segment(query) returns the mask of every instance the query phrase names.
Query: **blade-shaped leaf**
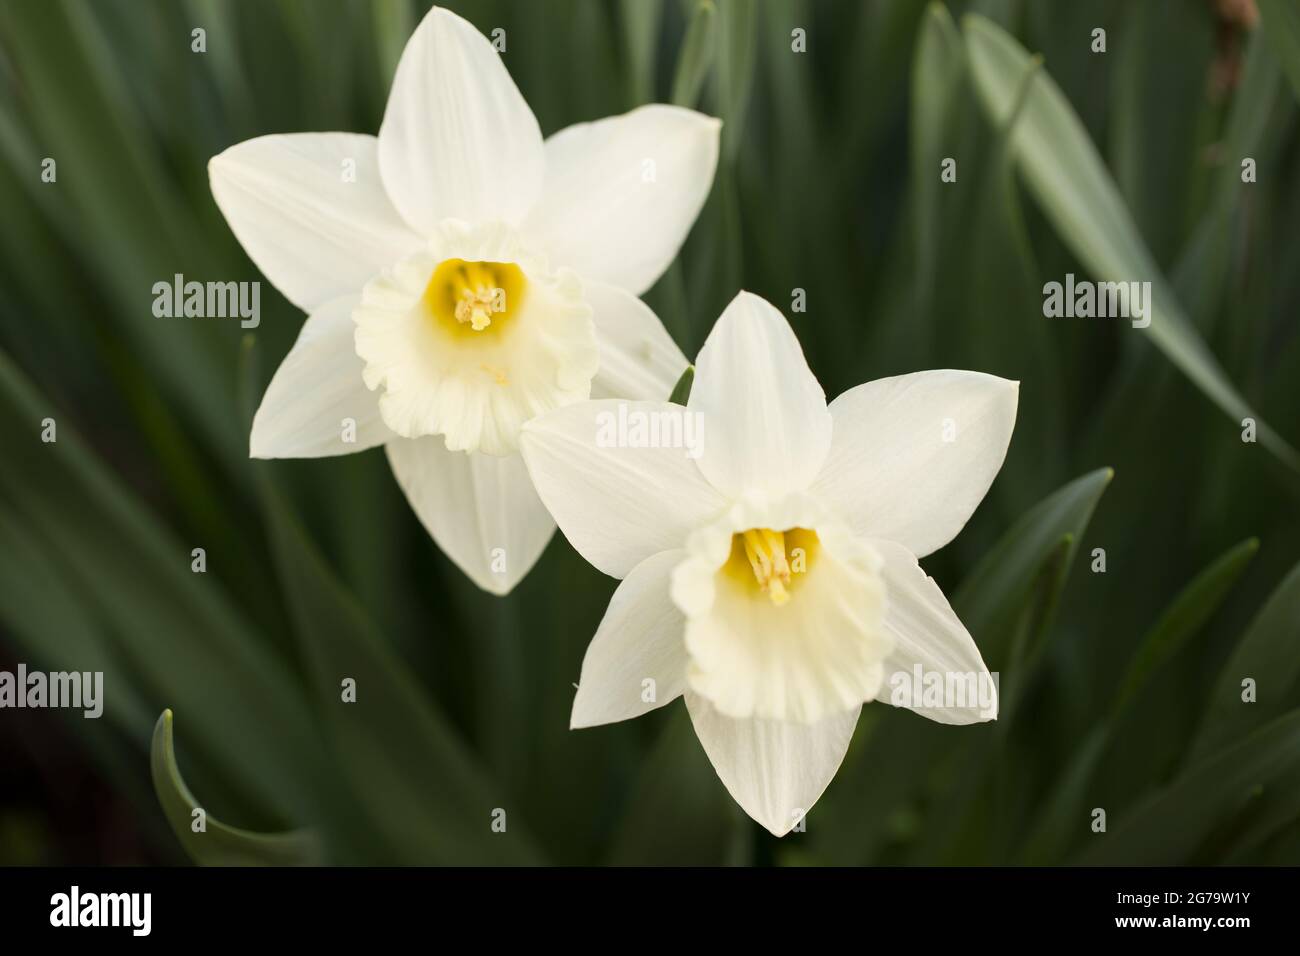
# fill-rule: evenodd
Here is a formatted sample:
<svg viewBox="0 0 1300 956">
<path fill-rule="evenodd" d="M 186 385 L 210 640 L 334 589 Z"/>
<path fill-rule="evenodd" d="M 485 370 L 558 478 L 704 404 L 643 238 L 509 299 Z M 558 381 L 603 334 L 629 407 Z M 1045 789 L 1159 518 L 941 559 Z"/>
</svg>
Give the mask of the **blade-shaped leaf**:
<svg viewBox="0 0 1300 956">
<path fill-rule="evenodd" d="M 407 665 L 391 650 L 353 596 L 339 582 L 284 501 L 265 467 L 258 476 L 263 508 L 267 516 L 280 580 L 287 594 L 301 650 L 314 687 L 318 714 L 334 749 L 337 766 L 387 847 L 375 854 L 382 860 L 389 853 L 409 863 L 463 865 L 539 863 L 539 852 L 517 816 L 511 821 L 505 790 L 485 777 L 460 739 L 426 697 Z M 246 337 L 241 364 L 241 389 L 247 414 L 251 419 L 253 342 Z M 504 832 L 493 829 L 498 820 L 506 822 Z"/>
<path fill-rule="evenodd" d="M 694 365 L 688 365 L 677 381 L 668 399 L 670 403 L 686 406 L 690 395 L 694 380 L 695 370 Z"/>
<path fill-rule="evenodd" d="M 961 37 L 946 7 L 936 1 L 928 6 L 917 40 L 912 77 L 913 97 L 911 119 L 912 184 L 914 211 L 914 239 L 916 247 L 916 280 L 917 314 L 923 322 L 928 322 L 939 257 L 940 229 L 939 203 L 941 192 L 940 167 L 945 136 L 956 104 L 960 81 L 965 71 L 965 55 Z"/>
<path fill-rule="evenodd" d="M 510 820 L 508 796 L 484 777 L 463 744 L 428 700 L 403 662 L 391 652 L 357 603 L 346 593 L 266 479 L 264 494 L 281 581 L 288 593 L 300 643 L 315 686 L 318 711 L 336 753 L 337 766 L 371 816 L 371 823 L 386 839 L 388 852 L 409 863 L 464 865 L 537 863 L 538 854 L 518 817 Z M 493 832 L 496 811 L 506 810 L 507 832 Z M 355 689 L 355 700 L 344 692 Z"/>
<path fill-rule="evenodd" d="M 631 105 L 635 106 L 655 100 L 655 51 L 658 40 L 662 15 L 662 0 L 622 0 L 620 6 L 627 50 L 626 61 L 629 74 L 628 78 L 631 91 Z"/>
<path fill-rule="evenodd" d="M 1002 723 L 1008 716 L 1008 691 L 1027 682 L 1019 676 L 1030 669 L 1016 666 L 1017 680 L 1002 682 L 1002 710 L 997 727 L 951 728 L 887 708 L 867 707 L 857 736 L 863 741 L 852 746 L 840 774 L 845 789 L 865 793 L 850 805 L 832 800 L 822 813 L 833 820 L 834 829 L 809 833 L 819 859 L 841 865 L 865 863 L 873 858 L 897 821 L 908 817 L 908 804 L 957 747 L 965 753 L 973 773 L 951 775 L 951 786 L 927 827 L 906 834 L 912 861 L 935 862 L 961 837 L 975 800 L 983 794 Z M 1102 468 L 1066 484 L 1025 514 L 982 559 L 954 596 L 953 607 L 972 634 L 991 670 L 1009 672 L 1013 661 L 1030 659 L 1058 598 L 1079 540 L 1113 472 Z M 896 768 L 884 779 L 877 778 L 882 764 Z"/>
<path fill-rule="evenodd" d="M 1109 716 L 1091 730 L 1081 745 L 1074 749 L 1069 764 L 1046 801 L 1020 855 L 1020 862 L 1030 865 L 1046 865 L 1057 861 L 1087 829 L 1086 800 L 1087 788 L 1125 711 L 1155 670 L 1186 645 L 1216 611 L 1258 550 L 1258 541 L 1250 539 L 1229 550 L 1189 583 L 1178 595 L 1138 646 L 1114 699 Z"/>
<path fill-rule="evenodd" d="M 44 541 L 27 524 L 22 514 L 12 510 L 7 503 L 0 507 L 0 619 L 6 626 L 5 634 L 10 644 L 47 670 L 101 673 L 112 693 L 102 700 L 104 716 L 138 739 L 147 728 L 150 715 L 127 659 L 118 651 L 106 625 L 86 603 Z"/>
<path fill-rule="evenodd" d="M 996 668 L 1006 662 L 1012 649 L 1013 626 L 1040 571 L 1066 538 L 1070 538 L 1064 558 L 1067 570 L 1094 509 L 1113 476 L 1111 469 L 1102 468 L 1075 479 L 1026 512 L 983 558 L 954 595 L 953 606 L 975 639 L 990 666 Z"/>
<path fill-rule="evenodd" d="M 1138 232 L 1107 169 L 1069 101 L 1045 72 L 1040 72 L 1034 80 L 1012 142 L 1025 181 L 1062 240 L 1099 282 L 1151 281 L 1150 326 L 1142 330 L 1213 401 L 1236 420 L 1258 417 L 1229 379 L 1187 319 Z M 1013 110 L 1019 81 L 1032 58 L 1017 41 L 992 22 L 972 14 L 963 21 L 971 72 L 984 105 L 996 124 Z M 1258 423 L 1261 441 L 1292 467 L 1300 471 L 1300 454 L 1262 422 Z"/>
<path fill-rule="evenodd" d="M 616 865 L 720 865 L 728 860 L 736 829 L 749 836 L 752 830 L 747 820 L 737 826 L 731 810 L 736 809 L 698 742 L 682 701 L 669 706 L 666 724 L 636 779 L 618 829 L 611 839 L 610 863 Z M 665 829 L 661 824 L 671 818 L 675 824 Z"/>
<path fill-rule="evenodd" d="M 742 139 L 752 91 L 757 42 L 757 0 L 727 0 L 720 8 L 719 28 L 717 32 L 718 52 L 717 76 L 719 92 L 720 114 L 724 122 L 722 133 L 722 158 L 729 163 L 735 161 Z"/>
<path fill-rule="evenodd" d="M 1179 257 L 1170 277 L 1181 300 L 1187 303 L 1194 321 L 1203 331 L 1211 328 L 1227 286 L 1232 253 L 1239 250 L 1245 238 L 1231 228 L 1233 212 L 1248 207 L 1253 183 L 1243 183 L 1239 163 L 1226 161 L 1210 182 L 1211 193 L 1208 208 Z M 1228 157 L 1253 157 L 1262 168 L 1274 163 L 1290 125 L 1289 119 L 1296 106 L 1284 92 L 1282 72 L 1260 29 L 1250 35 L 1240 86 L 1236 89 L 1223 137 L 1222 154 Z"/>
<path fill-rule="evenodd" d="M 153 283 L 200 262 L 196 249 L 202 238 L 156 153 L 149 151 L 144 119 L 136 111 L 93 14 L 78 4 L 54 0 L 42 4 L 19 3 L 0 6 L 0 40 L 24 83 L 6 86 L 6 101 L 18 90 L 31 98 L 27 109 L 44 155 L 58 157 L 62 214 L 52 218 L 84 267 L 93 273 L 111 306 L 98 316 L 147 360 L 157 379 L 155 387 L 178 405 L 224 455 L 236 460 L 245 445 L 230 416 L 230 352 L 218 346 L 232 334 L 229 327 L 214 323 L 172 323 L 164 334 L 149 307 Z M 47 188 L 25 170 L 14 169 L 14 176 L 34 190 Z"/>
<path fill-rule="evenodd" d="M 251 810 L 273 817 L 308 817 L 318 804 L 319 744 L 295 675 L 269 648 L 226 595 L 216 574 L 192 572 L 191 549 L 196 542 L 182 542 L 163 527 L 78 438 L 70 421 L 0 353 L 0 444 L 8 451 L 4 468 L 0 468 L 0 500 L 20 514 L 29 534 L 39 540 L 64 586 L 75 591 L 101 637 L 107 634 L 149 710 L 167 700 L 184 700 L 204 759 L 202 779 L 236 795 Z M 66 653 L 81 655 L 72 635 L 58 632 L 62 609 L 32 602 L 36 594 L 27 594 L 24 608 L 12 610 L 32 627 L 44 620 L 49 642 L 66 644 Z M 43 419 L 53 419 L 57 441 L 42 442 Z M 209 566 L 223 560 L 219 551 L 206 554 Z"/>
<path fill-rule="evenodd" d="M 226 866 L 310 866 L 324 863 L 321 843 L 314 833 L 304 830 L 274 834 L 263 834 L 228 826 L 204 811 L 187 786 L 177 764 L 174 747 L 172 710 L 168 709 L 162 712 L 155 726 L 150 752 L 151 773 L 156 794 L 173 832 L 191 858 L 201 865 Z"/>
<path fill-rule="evenodd" d="M 1118 819 L 1118 825 L 1093 836 L 1094 844 L 1077 859 L 1082 865 L 1172 865 L 1186 862 L 1216 827 L 1237 816 L 1260 788 L 1267 789 L 1300 768 L 1300 710 L 1295 710 L 1257 730 L 1244 740 L 1202 761 L 1131 812 L 1116 807 L 1108 808 Z"/>
<path fill-rule="evenodd" d="M 1202 725 L 1191 751 L 1193 759 L 1200 758 L 1244 734 L 1250 727 L 1259 725 L 1280 713 L 1287 706 L 1300 674 L 1300 564 L 1291 570 L 1256 616 L 1221 671 L 1205 709 Z M 1255 701 L 1243 701 L 1243 680 L 1254 681 Z"/>
<path fill-rule="evenodd" d="M 1262 23 L 1257 30 L 1271 45 L 1273 51 L 1286 73 L 1296 97 L 1300 100 L 1300 5 L 1293 0 L 1257 0 Z"/>
<path fill-rule="evenodd" d="M 712 0 L 699 0 L 692 13 L 678 57 L 672 89 L 671 102 L 678 105 L 692 108 L 696 106 L 701 89 L 715 58 L 716 44 L 714 37 L 714 27 L 717 17 L 716 8 Z"/>
<path fill-rule="evenodd" d="M 1181 592 L 1140 644 L 1120 685 L 1112 710 L 1112 717 L 1118 717 L 1134 699 L 1153 672 L 1178 652 L 1218 608 L 1237 579 L 1249 564 L 1258 550 L 1258 541 L 1252 538 L 1236 546 L 1203 571 Z"/>
<path fill-rule="evenodd" d="M 381 73 L 385 79 L 391 78 L 395 71 L 402 52 L 413 33 L 416 25 L 413 8 L 407 0 L 373 0 L 370 7 Z"/>
</svg>

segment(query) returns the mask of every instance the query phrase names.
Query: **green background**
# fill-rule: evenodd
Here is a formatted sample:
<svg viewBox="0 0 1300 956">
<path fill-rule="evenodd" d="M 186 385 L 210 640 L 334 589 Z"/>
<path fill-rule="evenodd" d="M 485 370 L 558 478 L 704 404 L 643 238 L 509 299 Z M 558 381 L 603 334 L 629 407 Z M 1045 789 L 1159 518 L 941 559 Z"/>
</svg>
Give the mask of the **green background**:
<svg viewBox="0 0 1300 956">
<path fill-rule="evenodd" d="M 722 156 L 712 194 L 677 262 L 646 297 L 690 356 L 738 288 L 760 293 L 787 312 L 828 395 L 877 377 L 942 367 L 978 369 L 1021 381 L 1019 417 L 1007 464 L 958 540 L 925 561 L 1001 678 L 1004 711 L 996 724 L 947 728 L 881 705 L 867 706 L 844 765 L 800 832 L 775 841 L 734 806 L 698 746 L 680 701 L 633 722 L 571 733 L 567 722 L 581 659 L 615 584 L 584 564 L 560 536 L 509 599 L 481 594 L 440 555 L 407 506 L 380 451 L 308 462 L 252 462 L 246 454 L 251 411 L 304 319 L 263 280 L 262 326 L 246 337 L 235 320 L 154 318 L 151 287 L 160 279 L 259 280 L 210 198 L 205 163 L 228 145 L 269 132 L 378 129 L 397 56 L 427 5 L 396 0 L 8 0 L 0 15 L 0 665 L 105 671 L 108 709 L 98 722 L 67 712 L 0 711 L 0 862 L 730 863 L 735 864 L 1300 862 L 1300 456 L 1300 233 L 1300 4 L 1260 0 L 1261 23 L 1250 30 L 1207 0 L 1008 0 L 928 7 L 912 0 L 548 0 L 451 3 L 482 30 L 506 29 L 505 62 L 546 133 L 648 102 L 676 100 L 724 118 Z M 1146 331 L 1112 319 L 1043 318 L 1041 285 L 1066 276 L 1154 281 L 1158 314 Z M 212 817 L 204 837 L 186 826 L 195 795 Z M 358 680 L 358 703 L 339 704 L 340 677 Z M 190 573 L 193 547 L 206 548 L 207 574 Z M 957 159 L 957 182 L 939 182 L 942 158 Z M 57 419 L 57 444 L 40 442 L 44 418 Z M 191 29 L 207 30 L 207 53 L 191 52 Z M 1257 182 L 1241 183 L 1241 158 L 1256 160 Z M 42 158 L 57 160 L 57 182 L 40 181 Z M 1241 440 L 1246 416 L 1258 419 L 1259 442 Z M 1257 702 L 1241 703 L 1244 677 L 1257 681 Z M 1107 832 L 1092 833 L 1093 808 L 1106 809 Z M 1092 52 L 1093 28 L 1107 30 L 1107 52 Z M 807 53 L 791 51 L 793 29 L 806 30 Z M 507 832 L 491 832 L 493 809 L 506 810 Z"/>
</svg>

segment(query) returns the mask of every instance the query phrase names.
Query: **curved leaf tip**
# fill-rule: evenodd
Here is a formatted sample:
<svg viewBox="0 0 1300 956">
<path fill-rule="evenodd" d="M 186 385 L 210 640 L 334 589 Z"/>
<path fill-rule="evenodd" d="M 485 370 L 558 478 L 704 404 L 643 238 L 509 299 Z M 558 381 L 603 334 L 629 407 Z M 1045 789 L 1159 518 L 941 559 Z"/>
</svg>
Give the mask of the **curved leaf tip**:
<svg viewBox="0 0 1300 956">
<path fill-rule="evenodd" d="M 151 776 L 158 799 L 171 828 L 190 857 L 199 865 L 270 865 L 275 866 L 318 865 L 324 862 L 321 844 L 315 833 L 304 830 L 273 834 L 263 834 L 231 827 L 208 815 L 195 798 L 181 775 L 175 756 L 173 728 L 173 713 L 169 708 L 163 710 L 155 726 L 150 751 Z"/>
</svg>

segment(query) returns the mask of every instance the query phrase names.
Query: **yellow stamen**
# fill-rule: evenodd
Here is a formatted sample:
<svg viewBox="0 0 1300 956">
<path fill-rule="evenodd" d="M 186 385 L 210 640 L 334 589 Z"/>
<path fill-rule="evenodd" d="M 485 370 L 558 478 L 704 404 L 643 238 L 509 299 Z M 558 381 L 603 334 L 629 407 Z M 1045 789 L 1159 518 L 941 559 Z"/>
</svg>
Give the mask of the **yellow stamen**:
<svg viewBox="0 0 1300 956">
<path fill-rule="evenodd" d="M 456 305 L 454 312 L 456 320 L 462 323 L 469 322 L 474 331 L 480 331 L 490 325 L 492 312 L 504 311 L 504 306 L 497 307 L 496 303 L 498 296 L 495 290 L 480 285 L 474 290 L 466 288 L 461 293 L 461 299 Z"/>
<path fill-rule="evenodd" d="M 745 553 L 759 587 L 767 592 L 773 604 L 779 606 L 786 603 L 790 596 L 786 586 L 790 583 L 790 567 L 786 557 L 784 533 L 767 529 L 751 529 L 743 533 L 742 537 Z"/>
<path fill-rule="evenodd" d="M 425 300 L 432 315 L 450 331 L 471 335 L 497 331 L 500 325 L 518 312 L 527 284 L 522 270 L 512 263 L 447 259 L 438 264 L 426 287 Z"/>
</svg>

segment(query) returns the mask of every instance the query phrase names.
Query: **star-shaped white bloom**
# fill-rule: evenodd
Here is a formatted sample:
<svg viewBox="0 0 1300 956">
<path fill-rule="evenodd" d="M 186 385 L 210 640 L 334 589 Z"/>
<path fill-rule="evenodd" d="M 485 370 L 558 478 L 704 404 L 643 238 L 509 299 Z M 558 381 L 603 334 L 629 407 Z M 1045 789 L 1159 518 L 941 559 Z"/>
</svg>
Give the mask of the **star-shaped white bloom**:
<svg viewBox="0 0 1300 956">
<path fill-rule="evenodd" d="M 439 546 L 479 587 L 505 594 L 531 568 L 555 530 L 518 454 L 519 428 L 535 415 L 594 396 L 663 397 L 670 391 L 687 362 L 653 313 L 638 298 L 670 265 L 710 190 L 717 161 L 719 121 L 690 110 L 660 104 L 562 130 L 543 142 L 537 122 L 489 41 L 461 17 L 435 7 L 420 24 L 402 53 L 378 137 L 340 132 L 264 136 L 235 145 L 210 161 L 211 190 L 231 228 L 257 266 L 289 300 L 309 314 L 297 341 L 275 374 L 254 420 L 249 451 L 258 458 L 311 458 L 356 452 L 382 444 L 407 499 Z"/>
<path fill-rule="evenodd" d="M 981 501 L 1004 460 L 1016 416 L 1019 384 L 973 371 L 928 371 L 879 380 L 849 390 L 829 405 L 786 319 L 763 299 L 741 292 L 722 315 L 701 351 L 687 408 L 660 402 L 588 401 L 550 412 L 523 427 L 522 453 L 543 500 L 574 547 L 601 572 L 623 579 L 587 652 L 572 713 L 572 727 L 586 727 L 632 718 L 684 695 L 698 737 L 731 796 L 755 819 L 778 836 L 788 832 L 821 795 L 843 759 L 864 701 L 899 703 L 941 723 L 963 724 L 996 717 L 996 687 L 972 638 L 916 560 L 952 540 Z"/>
</svg>

